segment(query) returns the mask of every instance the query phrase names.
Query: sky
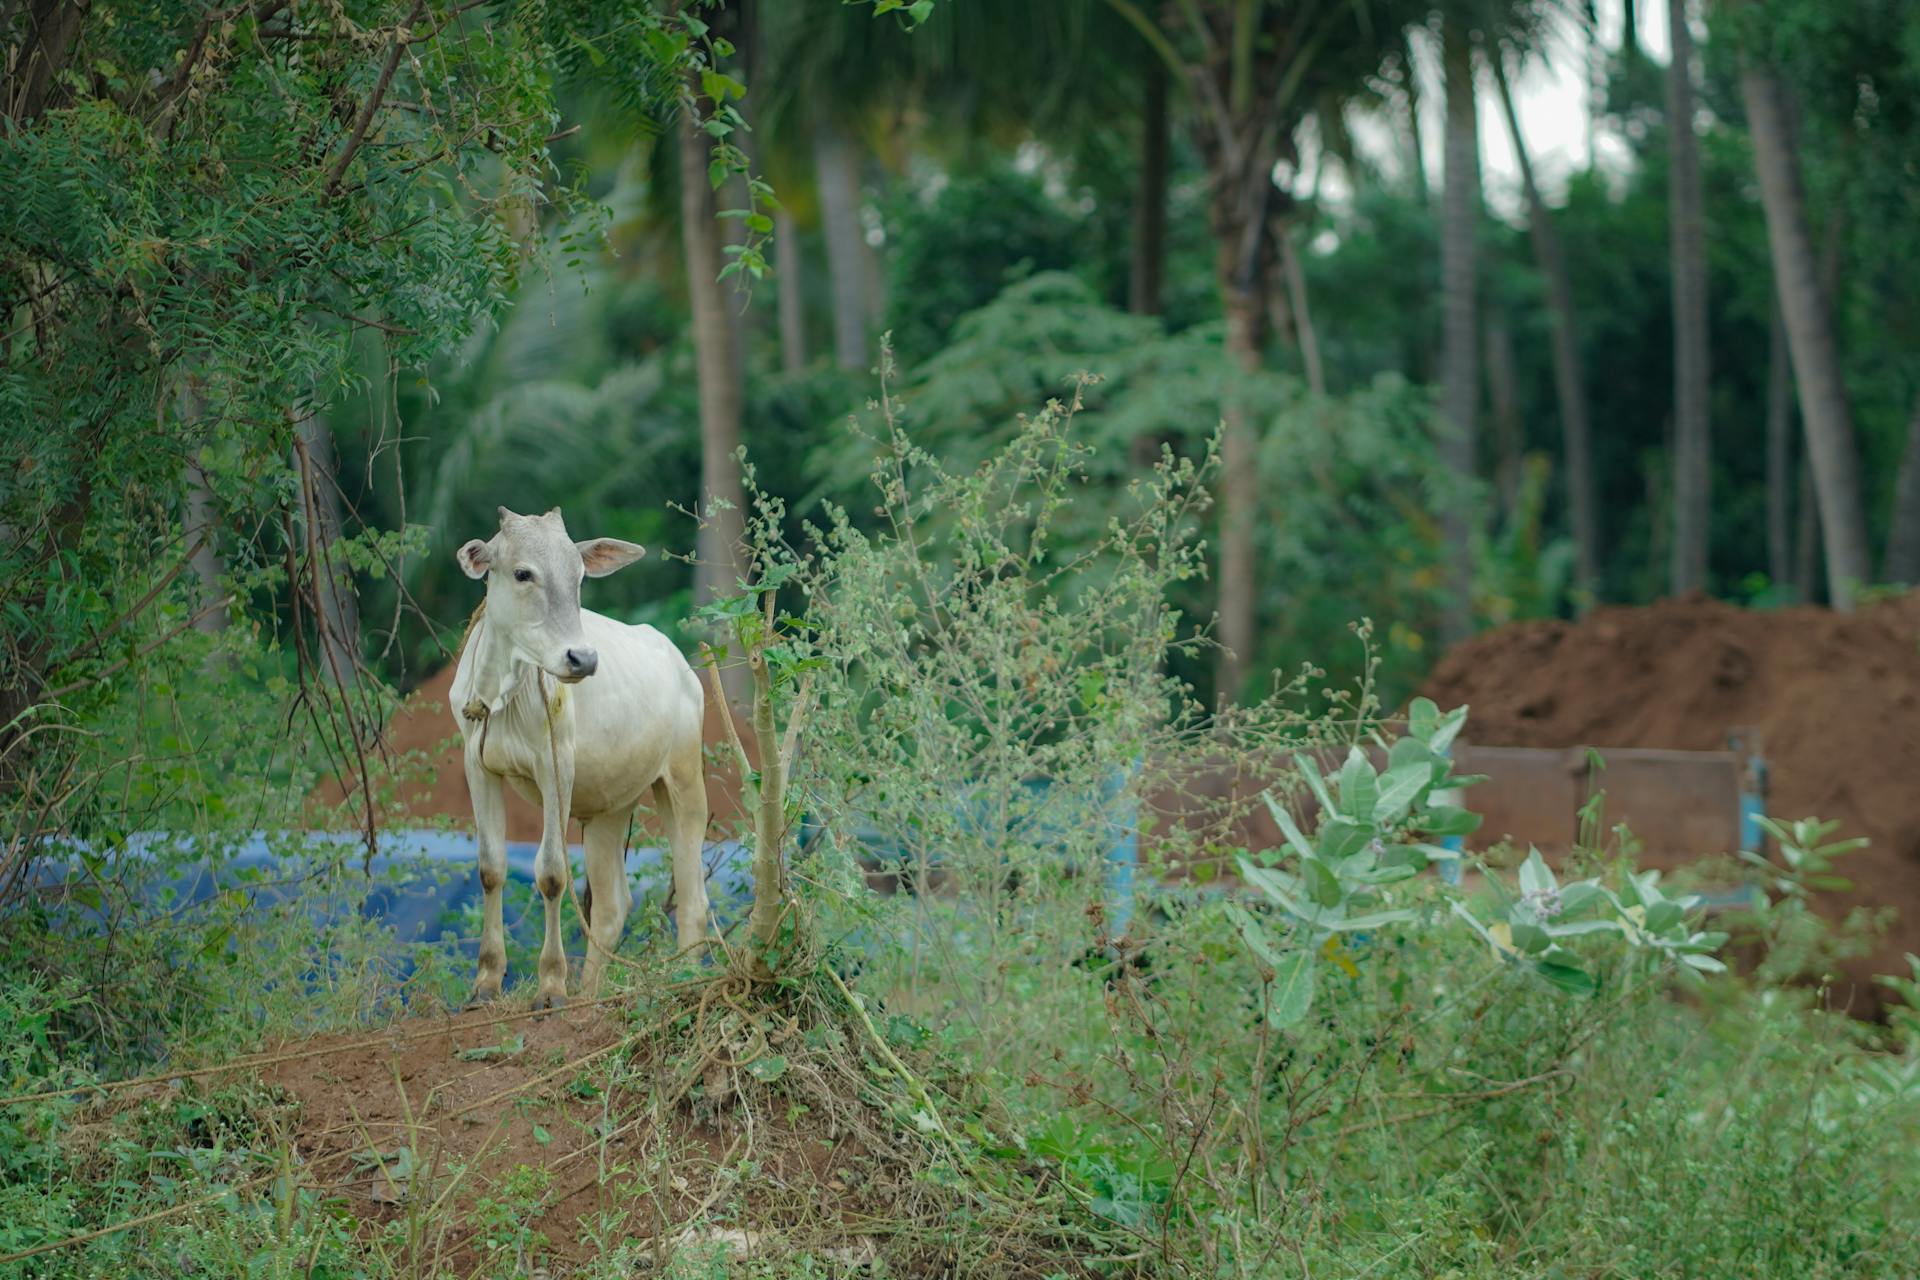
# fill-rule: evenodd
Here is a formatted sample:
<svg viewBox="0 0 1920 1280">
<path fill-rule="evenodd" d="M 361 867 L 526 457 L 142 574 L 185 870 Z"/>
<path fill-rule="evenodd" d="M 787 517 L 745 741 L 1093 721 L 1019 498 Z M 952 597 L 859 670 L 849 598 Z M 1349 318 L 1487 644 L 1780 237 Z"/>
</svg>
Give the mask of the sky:
<svg viewBox="0 0 1920 1280">
<path fill-rule="evenodd" d="M 1590 53 L 1587 37 L 1574 23 L 1566 22 L 1550 39 L 1542 57 L 1530 58 L 1514 81 L 1516 103 L 1538 180 L 1551 201 L 1563 194 L 1567 178 L 1588 165 L 1590 139 L 1602 167 L 1623 164 L 1628 154 L 1620 141 L 1604 135 L 1592 139 L 1588 122 Z M 1516 156 L 1496 92 L 1488 77 L 1482 75 L 1478 97 L 1481 159 L 1486 201 L 1496 214 L 1516 221 L 1524 214 Z M 1415 53 L 1421 96 L 1422 151 L 1429 174 L 1437 185 L 1443 172 L 1443 84 L 1437 39 L 1418 38 Z M 1387 169 L 1398 169 L 1404 144 L 1387 120 L 1354 120 L 1355 141 Z M 1663 64 L 1669 55 L 1667 0 L 1638 0 L 1639 47 Z M 1619 48 L 1624 18 L 1622 0 L 1598 0 L 1599 40 L 1605 49 Z M 1342 193 L 1336 174 L 1328 174 L 1326 194 L 1336 200 Z"/>
</svg>

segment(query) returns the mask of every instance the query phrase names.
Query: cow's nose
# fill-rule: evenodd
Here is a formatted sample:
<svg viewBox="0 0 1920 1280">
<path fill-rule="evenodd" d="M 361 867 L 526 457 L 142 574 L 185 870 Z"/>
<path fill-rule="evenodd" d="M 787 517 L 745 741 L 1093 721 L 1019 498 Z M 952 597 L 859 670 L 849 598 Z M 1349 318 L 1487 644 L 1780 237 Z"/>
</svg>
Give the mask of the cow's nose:
<svg viewBox="0 0 1920 1280">
<path fill-rule="evenodd" d="M 569 676 L 576 677 L 592 676 L 597 668 L 597 652 L 590 648 L 569 648 L 565 654 L 565 662 Z"/>
</svg>

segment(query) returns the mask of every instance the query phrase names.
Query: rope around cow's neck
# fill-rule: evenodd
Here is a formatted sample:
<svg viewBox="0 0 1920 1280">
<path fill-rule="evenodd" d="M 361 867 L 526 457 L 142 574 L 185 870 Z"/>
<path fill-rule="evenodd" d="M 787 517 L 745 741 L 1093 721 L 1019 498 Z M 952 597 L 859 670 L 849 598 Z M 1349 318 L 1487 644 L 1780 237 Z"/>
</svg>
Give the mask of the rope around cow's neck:
<svg viewBox="0 0 1920 1280">
<path fill-rule="evenodd" d="M 574 907 L 587 947 L 614 962 L 636 970 L 643 968 L 639 964 L 618 955 L 616 951 L 601 944 L 592 933 L 589 919 L 574 885 L 571 873 L 571 859 L 566 849 L 565 834 L 566 821 L 564 817 L 557 837 L 564 871 L 566 892 Z M 553 702 L 548 693 L 545 670 L 536 667 L 536 689 L 541 699 L 546 720 L 553 780 L 557 792 L 560 786 L 560 775 L 558 767 L 557 728 L 555 723 Z M 562 797 L 570 814 L 571 795 Z M 483 750 L 485 730 L 483 726 Z"/>
</svg>

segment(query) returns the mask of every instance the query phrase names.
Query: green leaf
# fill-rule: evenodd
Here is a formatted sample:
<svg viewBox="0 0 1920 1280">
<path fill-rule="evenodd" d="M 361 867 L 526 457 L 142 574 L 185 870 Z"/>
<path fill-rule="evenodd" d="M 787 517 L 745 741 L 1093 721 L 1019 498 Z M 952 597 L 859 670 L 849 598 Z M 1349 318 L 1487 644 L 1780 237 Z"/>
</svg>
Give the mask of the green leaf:
<svg viewBox="0 0 1920 1280">
<path fill-rule="evenodd" d="M 1315 973 L 1315 956 L 1309 948 L 1296 948 L 1286 953 L 1274 967 L 1276 975 L 1268 998 L 1267 1017 L 1270 1024 L 1277 1028 L 1290 1027 L 1303 1019 L 1309 1011 L 1313 996 Z"/>
<path fill-rule="evenodd" d="M 1478 920 L 1462 902 L 1455 900 L 1449 904 L 1451 912 L 1463 921 L 1497 953 L 1505 957 L 1511 950 L 1510 941 L 1504 942 Z"/>
<path fill-rule="evenodd" d="M 480 1061 L 494 1058 L 515 1056 L 525 1050 L 525 1036 L 521 1034 L 508 1041 L 496 1045 L 477 1047 L 456 1051 L 455 1058 L 465 1061 Z"/>
<path fill-rule="evenodd" d="M 1379 794 L 1377 776 L 1365 753 L 1357 746 L 1351 748 L 1338 778 L 1342 812 L 1358 821 L 1370 820 Z"/>
<path fill-rule="evenodd" d="M 1648 905 L 1644 927 L 1646 931 L 1657 936 L 1665 933 L 1684 920 L 1684 912 L 1678 903 L 1668 900 L 1662 900 Z"/>
<path fill-rule="evenodd" d="M 778 1079 L 786 1073 L 788 1062 L 784 1055 L 773 1054 L 756 1059 L 748 1066 L 749 1072 L 759 1081 L 770 1082 Z"/>
<path fill-rule="evenodd" d="M 1319 922 L 1322 927 L 1334 932 L 1352 932 L 1382 927 L 1389 924 L 1403 923 L 1414 918 L 1414 911 L 1407 909 L 1392 909 L 1338 918 L 1325 919 Z"/>
<path fill-rule="evenodd" d="M 1530 921 L 1519 919 L 1513 919 L 1509 922 L 1513 944 L 1525 953 L 1534 954 L 1546 951 L 1552 942 L 1547 931 L 1537 924 Z"/>
<path fill-rule="evenodd" d="M 1302 859 L 1301 866 L 1302 879 L 1310 899 L 1320 906 L 1330 908 L 1338 906 L 1342 902 L 1343 893 L 1337 877 L 1322 861 L 1314 857 Z"/>
<path fill-rule="evenodd" d="M 1597 990 L 1597 984 L 1591 975 L 1578 966 L 1561 962 L 1545 961 L 1535 961 L 1534 968 L 1541 977 L 1556 987 L 1571 994 L 1582 996 L 1592 996 Z"/>
<path fill-rule="evenodd" d="M 1557 887 L 1557 882 L 1536 848 L 1530 848 L 1529 854 L 1519 868 L 1519 883 L 1523 894 L 1536 895 L 1550 893 Z"/>
<path fill-rule="evenodd" d="M 1468 708 L 1463 705 L 1441 715 L 1433 731 L 1427 739 L 1427 746 L 1437 754 L 1445 755 L 1449 753 L 1452 745 L 1464 727 L 1468 716 Z"/>
<path fill-rule="evenodd" d="M 1302 859 L 1314 857 L 1313 846 L 1300 831 L 1290 813 L 1274 799 L 1270 792 L 1262 792 L 1262 798 L 1275 822 L 1279 826 L 1289 845 Z"/>
<path fill-rule="evenodd" d="M 1604 899 L 1605 894 L 1593 880 L 1573 882 L 1560 888 L 1560 897 L 1563 917 L 1576 914 L 1587 906 Z"/>
<path fill-rule="evenodd" d="M 1349 870 L 1345 872 L 1350 878 L 1369 885 L 1382 885 L 1396 883 L 1416 876 L 1422 868 L 1409 862 L 1397 861 L 1387 863 L 1359 872 Z"/>
<path fill-rule="evenodd" d="M 1245 856 L 1240 856 L 1237 861 L 1243 879 L 1258 889 L 1276 904 L 1297 914 L 1296 906 L 1299 884 L 1296 878 L 1286 873 L 1257 866 Z"/>
<path fill-rule="evenodd" d="M 1408 731 L 1413 738 L 1424 744 L 1429 740 L 1438 726 L 1440 715 L 1437 704 L 1430 698 L 1419 696 L 1409 704 L 1408 719 Z"/>
<path fill-rule="evenodd" d="M 1622 928 L 1617 920 L 1595 920 L 1574 921 L 1566 923 L 1550 922 L 1543 927 L 1552 938 L 1573 937 L 1605 932 L 1620 933 Z"/>
<path fill-rule="evenodd" d="M 1378 832 L 1372 824 L 1361 824 L 1343 816 L 1336 816 L 1323 825 L 1317 836 L 1320 856 L 1331 862 L 1339 862 L 1367 848 Z"/>
<path fill-rule="evenodd" d="M 1418 824 L 1420 830 L 1435 836 L 1467 835 L 1478 829 L 1483 820 L 1481 816 L 1463 808 L 1445 804 L 1428 806 Z"/>
<path fill-rule="evenodd" d="M 1727 965 L 1716 957 L 1700 953 L 1687 952 L 1679 955 L 1681 962 L 1701 972 L 1714 973 L 1726 972 Z"/>
<path fill-rule="evenodd" d="M 1316 764 L 1310 755 L 1302 753 L 1295 756 L 1296 764 L 1323 813 L 1331 815 L 1337 812 L 1337 807 Z"/>
<path fill-rule="evenodd" d="M 549 1131 L 537 1123 L 532 1126 L 532 1134 L 536 1142 L 542 1146 L 550 1145 L 552 1139 Z"/>
<path fill-rule="evenodd" d="M 592 64 L 596 67 L 601 67 L 605 65 L 607 60 L 606 55 L 576 31 L 568 33 L 570 42 L 585 52 Z"/>
<path fill-rule="evenodd" d="M 1390 767 L 1380 779 L 1378 795 L 1371 813 L 1372 820 L 1379 825 L 1388 826 L 1400 820 L 1432 781 L 1432 767 L 1429 761 L 1418 761 Z"/>
<path fill-rule="evenodd" d="M 1281 966 L 1280 954 L 1274 950 L 1262 925 L 1237 904 L 1229 903 L 1226 907 L 1227 913 L 1249 949 L 1265 965 L 1276 970 Z"/>
</svg>

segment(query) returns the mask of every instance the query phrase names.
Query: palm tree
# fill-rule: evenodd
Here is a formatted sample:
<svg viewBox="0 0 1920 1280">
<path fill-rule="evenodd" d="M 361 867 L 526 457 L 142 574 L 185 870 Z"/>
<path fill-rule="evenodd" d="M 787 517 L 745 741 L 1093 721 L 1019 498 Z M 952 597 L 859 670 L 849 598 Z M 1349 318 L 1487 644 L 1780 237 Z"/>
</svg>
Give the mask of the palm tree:
<svg viewBox="0 0 1920 1280">
<path fill-rule="evenodd" d="M 859 371 L 871 365 L 867 344 L 867 316 L 871 259 L 865 250 L 864 235 L 859 219 L 860 191 L 859 153 L 843 125 L 829 117 L 821 117 L 811 129 L 815 173 L 830 281 L 835 360 L 841 369 Z"/>
<path fill-rule="evenodd" d="M 1414 6 L 1410 0 L 1349 0 L 1340 4 L 1280 5 L 1267 0 L 1195 0 L 1161 9 L 1126 0 L 1106 0 L 1163 62 L 1173 83 L 1186 96 L 1193 136 L 1209 177 L 1209 222 L 1215 245 L 1215 278 L 1224 316 L 1226 352 L 1245 375 L 1256 375 L 1263 367 L 1274 275 L 1275 225 L 1287 213 L 1288 197 L 1272 180 L 1278 162 L 1295 159 L 1295 132 L 1312 108 L 1343 90 L 1353 92 L 1383 61 L 1382 36 L 1400 29 Z M 1237 387 L 1226 398 L 1221 458 L 1216 697 L 1228 702 L 1238 695 L 1254 652 L 1258 586 L 1255 562 L 1258 438 L 1243 388 Z"/>
<path fill-rule="evenodd" d="M 1160 313 L 1165 264 L 1167 190 L 1170 170 L 1170 119 L 1167 69 L 1156 61 L 1146 65 L 1139 126 L 1139 176 L 1135 201 L 1130 264 L 1129 309 L 1137 314 L 1151 315 Z"/>
<path fill-rule="evenodd" d="M 784 208 L 775 215 L 775 272 L 778 290 L 778 317 L 783 372 L 796 373 L 805 367 L 808 359 L 803 278 L 803 257 L 799 241 L 800 230 L 797 219 Z"/>
<path fill-rule="evenodd" d="M 1444 432 L 1441 455 L 1458 477 L 1471 478 L 1476 472 L 1479 375 L 1475 252 L 1480 202 L 1477 124 L 1471 33 L 1464 14 L 1448 14 L 1441 21 L 1446 108 L 1442 238 L 1442 411 Z M 1474 522 L 1466 504 L 1450 503 L 1441 517 L 1447 558 L 1448 599 L 1442 621 L 1443 638 L 1452 644 L 1464 639 L 1474 630 L 1471 595 Z"/>
<path fill-rule="evenodd" d="M 1670 588 L 1677 595 L 1706 586 L 1710 498 L 1709 343 L 1703 201 L 1697 144 L 1693 124 L 1692 42 L 1685 0 L 1669 0 L 1669 23 L 1672 51 L 1667 76 L 1667 108 L 1671 177 L 1670 205 L 1672 294 L 1675 361 L 1673 500 Z"/>
<path fill-rule="evenodd" d="M 1785 324 L 1818 502 L 1830 599 L 1836 609 L 1851 609 L 1856 589 L 1871 580 L 1871 557 L 1863 509 L 1851 409 L 1839 365 L 1828 290 L 1823 287 L 1807 219 L 1796 145 L 1793 140 L 1789 92 L 1777 74 L 1748 58 L 1741 68 L 1740 83 L 1759 176 L 1779 305 Z"/>
<path fill-rule="evenodd" d="M 1793 482 L 1792 379 L 1784 321 L 1777 300 L 1772 308 L 1768 354 L 1768 383 L 1766 429 L 1766 478 L 1768 554 L 1768 575 L 1777 585 L 1792 581 L 1791 486 Z"/>
<path fill-rule="evenodd" d="M 740 330 L 728 314 L 728 286 L 719 279 L 723 266 L 722 241 L 713 189 L 708 176 L 708 150 L 701 127 L 691 110 L 682 110 L 679 120 L 679 166 L 682 243 L 686 264 L 700 403 L 702 474 L 699 504 L 703 517 L 697 537 L 695 599 L 702 604 L 729 593 L 744 570 L 739 558 L 744 526 L 744 497 L 737 452 L 740 445 L 744 391 L 738 349 Z"/>
<path fill-rule="evenodd" d="M 1599 532 L 1595 501 L 1589 413 L 1578 325 L 1564 249 L 1557 225 L 1539 189 L 1511 91 L 1502 51 L 1497 47 L 1488 50 L 1503 111 L 1514 147 L 1528 207 L 1530 235 L 1537 264 L 1546 285 L 1552 333 L 1552 356 L 1562 435 L 1567 501 L 1576 552 L 1575 583 L 1586 600 L 1596 599 L 1599 589 Z"/>
<path fill-rule="evenodd" d="M 1920 402 L 1917 402 L 1908 422 L 1905 442 L 1897 475 L 1891 521 L 1883 563 L 1882 577 L 1889 582 L 1920 585 Z"/>
</svg>

